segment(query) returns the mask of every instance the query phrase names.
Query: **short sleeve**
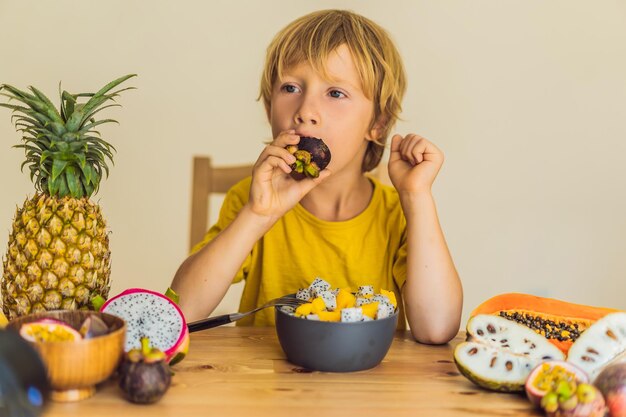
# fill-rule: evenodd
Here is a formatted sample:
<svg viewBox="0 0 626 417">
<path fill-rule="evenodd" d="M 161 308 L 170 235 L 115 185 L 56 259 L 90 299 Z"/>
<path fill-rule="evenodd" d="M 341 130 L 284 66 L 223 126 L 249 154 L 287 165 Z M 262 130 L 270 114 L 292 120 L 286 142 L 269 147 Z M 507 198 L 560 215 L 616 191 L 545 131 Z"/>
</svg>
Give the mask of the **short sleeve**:
<svg viewBox="0 0 626 417">
<path fill-rule="evenodd" d="M 227 193 L 224 199 L 217 222 L 211 226 L 201 241 L 192 248 L 191 254 L 196 253 L 211 241 L 234 220 L 242 208 L 247 203 L 249 192 L 251 178 L 246 178 L 231 188 Z M 234 278 L 232 283 L 236 283 L 246 278 L 248 272 L 250 267 L 251 259 L 251 254 L 248 254 L 241 267 Z"/>
</svg>

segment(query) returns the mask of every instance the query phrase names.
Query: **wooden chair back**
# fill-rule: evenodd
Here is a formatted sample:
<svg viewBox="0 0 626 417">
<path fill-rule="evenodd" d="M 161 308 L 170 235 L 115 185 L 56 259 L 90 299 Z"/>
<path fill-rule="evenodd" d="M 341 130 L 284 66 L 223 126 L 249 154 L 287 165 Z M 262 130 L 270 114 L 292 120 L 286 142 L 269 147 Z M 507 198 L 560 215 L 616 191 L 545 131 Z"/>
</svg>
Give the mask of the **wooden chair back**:
<svg viewBox="0 0 626 417">
<path fill-rule="evenodd" d="M 225 194 L 232 186 L 252 173 L 253 164 L 244 165 L 216 167 L 212 164 L 212 159 L 208 156 L 194 156 L 193 161 L 192 194 L 190 232 L 189 249 L 201 241 L 208 230 L 209 211 L 210 209 L 209 199 L 212 194 L 216 193 Z M 374 170 L 368 174 L 386 184 L 390 184 L 385 165 L 382 164 Z"/>
<path fill-rule="evenodd" d="M 233 166 L 215 167 L 212 163 L 211 157 L 205 156 L 194 156 L 193 161 L 192 194 L 189 248 L 191 249 L 194 245 L 201 241 L 208 229 L 209 212 L 210 208 L 209 201 L 210 194 L 219 193 L 224 194 L 235 184 L 252 173 L 253 164 Z"/>
</svg>

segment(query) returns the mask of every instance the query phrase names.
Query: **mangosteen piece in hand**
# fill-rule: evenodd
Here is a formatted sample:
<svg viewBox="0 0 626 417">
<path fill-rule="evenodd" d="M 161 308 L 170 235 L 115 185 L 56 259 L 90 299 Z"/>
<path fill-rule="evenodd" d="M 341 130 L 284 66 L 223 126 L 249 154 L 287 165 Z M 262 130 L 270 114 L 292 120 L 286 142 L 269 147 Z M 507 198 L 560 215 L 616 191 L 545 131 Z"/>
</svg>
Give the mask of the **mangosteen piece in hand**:
<svg viewBox="0 0 626 417">
<path fill-rule="evenodd" d="M 306 178 L 304 177 L 316 178 L 319 176 L 319 172 L 327 167 L 331 159 L 331 154 L 329 149 L 322 139 L 310 137 L 301 137 L 300 142 L 296 145 L 289 145 L 285 148 L 296 157 L 296 161 L 291 166 L 292 170 L 291 175 L 294 179 L 299 180 Z"/>
<path fill-rule="evenodd" d="M 165 361 L 166 357 L 164 353 L 158 349 L 150 346 L 149 339 L 145 337 L 141 339 L 141 349 L 133 349 L 126 353 L 119 370 L 120 376 L 120 387 L 129 401 L 140 404 L 147 404 L 156 402 L 163 396 L 169 387 L 171 382 L 171 372 L 168 365 Z"/>
</svg>

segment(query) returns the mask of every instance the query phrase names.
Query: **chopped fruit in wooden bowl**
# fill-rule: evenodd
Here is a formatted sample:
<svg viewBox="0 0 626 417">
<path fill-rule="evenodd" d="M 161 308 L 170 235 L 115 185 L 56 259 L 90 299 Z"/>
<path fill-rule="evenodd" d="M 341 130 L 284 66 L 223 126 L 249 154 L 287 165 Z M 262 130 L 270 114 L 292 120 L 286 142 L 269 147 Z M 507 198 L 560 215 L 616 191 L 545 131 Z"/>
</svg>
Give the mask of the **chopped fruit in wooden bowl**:
<svg viewBox="0 0 626 417">
<path fill-rule="evenodd" d="M 95 393 L 95 385 L 105 380 L 113 373 L 120 361 L 123 353 L 125 331 L 126 327 L 124 320 L 109 314 L 97 312 L 77 310 L 60 310 L 30 314 L 10 321 L 7 328 L 21 334 L 36 349 L 46 366 L 48 376 L 53 390 L 51 398 L 56 401 L 75 401 L 90 397 Z M 102 324 L 106 327 L 106 333 L 103 332 Z"/>
</svg>

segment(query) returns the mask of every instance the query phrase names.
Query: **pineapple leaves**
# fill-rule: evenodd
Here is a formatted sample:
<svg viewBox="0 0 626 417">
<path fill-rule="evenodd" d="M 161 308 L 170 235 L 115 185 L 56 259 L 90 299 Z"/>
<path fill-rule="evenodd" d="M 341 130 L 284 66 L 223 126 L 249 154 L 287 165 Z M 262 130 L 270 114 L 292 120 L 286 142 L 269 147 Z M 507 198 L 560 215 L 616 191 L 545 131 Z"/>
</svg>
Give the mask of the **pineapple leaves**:
<svg viewBox="0 0 626 417">
<path fill-rule="evenodd" d="M 54 122 L 63 122 L 57 110 L 47 97 L 31 86 L 30 88 L 35 92 L 35 95 L 29 94 L 14 87 L 5 84 L 2 87 L 10 92 L 7 96 L 22 102 L 38 113 L 45 115 L 49 119 Z"/>
<path fill-rule="evenodd" d="M 104 119 L 102 120 L 93 122 L 93 123 L 88 124 L 84 125 L 82 129 L 77 133 L 82 134 L 84 134 L 89 133 L 92 128 L 102 124 L 109 123 L 115 123 L 119 124 L 119 122 L 115 120 L 111 119 Z"/>
<path fill-rule="evenodd" d="M 80 127 L 83 127 L 84 123 L 88 121 L 94 121 L 93 116 L 99 112 L 107 108 L 114 107 L 122 107 L 121 105 L 117 104 L 112 104 L 110 105 L 104 106 L 97 109 L 91 112 L 91 113 L 84 117 L 81 123 Z"/>
<path fill-rule="evenodd" d="M 136 76 L 138 74 L 130 74 L 123 76 L 109 83 L 96 93 L 95 92 L 94 97 L 103 95 L 107 92 L 114 88 L 128 79 Z"/>
<path fill-rule="evenodd" d="M 119 78 L 109 83 L 93 95 L 89 100 L 80 110 L 78 109 L 71 115 L 66 124 L 68 131 L 75 131 L 89 118 L 84 116 L 89 114 L 106 101 L 112 98 L 111 96 L 103 97 L 106 93 L 128 79 L 137 75 L 135 74 L 130 74 Z"/>
<path fill-rule="evenodd" d="M 43 92 L 30 85 L 27 92 L 6 84 L 0 85 L 0 96 L 7 97 L 8 101 L 0 105 L 12 111 L 11 120 L 17 131 L 22 134 L 22 144 L 13 146 L 25 150 L 25 159 L 20 168 L 29 167 L 30 177 L 38 191 L 58 196 L 89 197 L 98 191 L 103 174 L 109 175 L 108 159 L 112 164 L 115 147 L 102 138 L 96 127 L 109 123 L 119 123 L 112 119 L 95 120 L 95 116 L 101 111 L 110 107 L 121 107 L 115 101 L 119 94 L 135 87 L 115 88 L 137 74 L 130 74 L 111 81 L 95 93 L 81 93 L 73 94 L 61 89 L 61 82 L 58 89 L 60 101 L 58 110 Z"/>
<path fill-rule="evenodd" d="M 36 119 L 24 116 L 24 115 L 15 114 L 11 116 L 11 121 L 17 125 L 18 122 L 21 123 L 32 126 L 42 128 L 43 124 L 36 120 Z"/>
<path fill-rule="evenodd" d="M 66 180 L 70 193 L 73 198 L 79 198 L 83 196 L 82 184 L 78 178 L 76 169 L 72 166 L 68 166 L 65 171 Z"/>
<path fill-rule="evenodd" d="M 67 166 L 68 165 L 68 161 L 64 161 L 59 159 L 55 159 L 53 160 L 52 169 L 52 175 L 51 180 L 54 182 L 63 172 Z"/>
<path fill-rule="evenodd" d="M 36 119 L 42 125 L 46 123 L 52 121 L 48 117 L 44 115 L 30 109 L 26 107 L 15 105 L 8 104 L 4 103 L 0 103 L 0 107 L 5 107 L 11 109 L 15 112 L 20 112 L 30 116 Z M 8 97 L 12 97 L 5 94 L 0 94 Z"/>
<path fill-rule="evenodd" d="M 57 195 L 59 190 L 59 185 L 60 181 L 58 180 L 54 180 L 56 181 L 49 180 L 48 183 L 48 193 L 51 195 Z"/>
<path fill-rule="evenodd" d="M 76 101 L 75 97 L 66 91 L 61 92 L 61 114 L 64 121 L 66 121 L 73 112 L 75 107 Z M 60 83 L 59 88 L 60 90 Z"/>
<path fill-rule="evenodd" d="M 79 166 L 81 170 L 85 170 L 84 169 L 86 166 L 86 158 L 84 153 L 77 153 L 76 156 L 79 162 Z"/>
<path fill-rule="evenodd" d="M 69 195 L 69 189 L 66 182 L 65 177 L 66 176 L 60 176 L 57 180 L 58 186 L 57 196 L 62 197 Z"/>
<path fill-rule="evenodd" d="M 26 107 L 14 105 L 4 103 L 0 103 L 0 107 L 5 107 L 11 109 L 15 112 L 20 112 L 29 116 L 37 120 L 42 126 L 47 123 L 51 122 L 51 120 L 47 118 L 47 116 L 41 114 Z"/>
<path fill-rule="evenodd" d="M 92 179 L 93 179 L 95 173 L 91 165 L 89 165 L 85 164 L 80 166 L 81 169 L 83 174 L 83 184 L 87 185 L 93 183 Z"/>
<path fill-rule="evenodd" d="M 98 137 L 94 136 L 88 136 L 84 138 L 86 142 L 87 143 L 93 145 L 98 149 L 102 149 L 107 150 L 114 149 L 112 150 L 116 151 L 115 147 L 102 139 Z M 112 156 L 112 154 L 110 158 L 113 163 Z"/>
<path fill-rule="evenodd" d="M 51 119 L 57 122 L 63 123 L 64 121 L 54 105 L 47 96 L 34 87 L 32 86 L 28 86 L 35 94 L 43 104 Z"/>
</svg>

